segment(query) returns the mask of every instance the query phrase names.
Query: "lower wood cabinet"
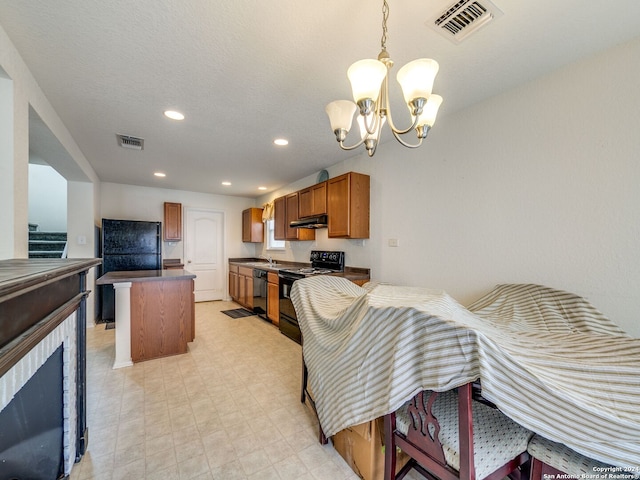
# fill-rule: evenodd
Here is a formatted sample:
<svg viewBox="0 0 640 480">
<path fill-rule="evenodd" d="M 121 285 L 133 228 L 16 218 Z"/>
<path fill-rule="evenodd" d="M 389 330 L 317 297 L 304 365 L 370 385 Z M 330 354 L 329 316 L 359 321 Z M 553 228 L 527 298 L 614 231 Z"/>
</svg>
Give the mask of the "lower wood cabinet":
<svg viewBox="0 0 640 480">
<path fill-rule="evenodd" d="M 238 272 L 238 282 L 239 286 L 238 293 L 238 298 L 237 302 L 249 310 L 253 310 L 253 268 L 239 267 Z"/>
<path fill-rule="evenodd" d="M 229 295 L 233 301 L 237 302 L 238 298 L 238 287 L 239 289 L 238 280 L 238 266 L 229 264 Z"/>
<path fill-rule="evenodd" d="M 156 281 L 132 282 L 131 291 L 131 358 L 134 363 L 146 360 L 179 354 L 187 352 L 187 343 L 193 341 L 195 336 L 195 310 L 194 283 L 192 279 L 184 279 L 180 280 L 170 279 L 163 281 Z"/>
<path fill-rule="evenodd" d="M 229 294 L 232 300 L 238 303 L 249 310 L 253 310 L 253 269 L 246 267 L 240 267 L 237 265 L 229 265 Z"/>
<path fill-rule="evenodd" d="M 272 324 L 279 325 L 279 281 L 278 274 L 273 272 L 268 272 L 267 295 L 267 318 L 272 321 Z"/>
</svg>

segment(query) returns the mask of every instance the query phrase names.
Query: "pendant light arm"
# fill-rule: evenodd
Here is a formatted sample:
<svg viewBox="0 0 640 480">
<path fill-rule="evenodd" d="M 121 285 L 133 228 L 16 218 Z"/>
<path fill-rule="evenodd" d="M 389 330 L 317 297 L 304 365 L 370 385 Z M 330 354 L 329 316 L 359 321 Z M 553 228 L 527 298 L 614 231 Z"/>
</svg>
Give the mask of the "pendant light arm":
<svg viewBox="0 0 640 480">
<path fill-rule="evenodd" d="M 366 139 L 361 139 L 359 142 L 354 145 L 350 146 L 345 146 L 343 140 L 338 140 L 339 146 L 344 150 L 352 150 L 357 148 L 364 144 L 365 140 Z"/>
<path fill-rule="evenodd" d="M 379 114 L 379 103 L 372 112 L 368 115 L 363 115 L 363 124 L 367 134 L 366 137 L 376 134 L 377 131 L 379 131 L 379 127 L 382 127 L 379 124 L 381 118 Z M 372 120 L 370 126 L 370 122 L 367 120 Z"/>
<path fill-rule="evenodd" d="M 415 115 L 412 116 L 413 118 L 412 124 L 407 128 L 403 130 L 396 128 L 392 118 L 391 111 L 390 109 L 387 109 L 387 113 L 386 115 L 388 119 L 389 125 L 395 137 L 398 138 L 398 135 L 403 135 L 409 133 L 417 127 L 419 116 Z"/>
<path fill-rule="evenodd" d="M 417 148 L 421 146 L 422 144 L 423 139 L 421 136 L 417 144 L 410 144 L 403 140 L 400 132 L 396 132 L 393 128 L 392 132 L 396 140 L 404 146 L 408 148 Z"/>
<path fill-rule="evenodd" d="M 394 134 L 397 139 L 399 135 L 403 135 L 410 132 L 416 128 L 419 117 L 418 115 L 412 115 L 413 119 L 412 123 L 407 129 L 398 129 L 394 124 L 389 104 L 388 85 L 389 72 L 394 63 L 390 59 L 384 63 L 387 65 L 387 74 L 384 79 L 382 84 L 378 102 L 379 104 L 377 111 L 384 110 L 384 116 L 386 116 L 388 120 L 389 126 Z"/>
</svg>

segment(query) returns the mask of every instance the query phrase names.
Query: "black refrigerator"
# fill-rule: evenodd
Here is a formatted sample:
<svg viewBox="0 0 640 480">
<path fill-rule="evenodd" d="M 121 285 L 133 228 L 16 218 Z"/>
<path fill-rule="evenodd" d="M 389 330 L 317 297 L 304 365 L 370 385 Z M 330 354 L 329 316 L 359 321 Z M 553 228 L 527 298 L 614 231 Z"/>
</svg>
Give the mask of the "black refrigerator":
<svg viewBox="0 0 640 480">
<path fill-rule="evenodd" d="M 162 270 L 161 251 L 161 222 L 134 221 L 124 220 L 102 219 L 102 274 L 112 271 L 151 270 Z M 102 290 L 102 298 L 101 317 L 102 321 L 113 321 L 115 313 L 115 293 L 112 285 L 103 285 Z"/>
</svg>

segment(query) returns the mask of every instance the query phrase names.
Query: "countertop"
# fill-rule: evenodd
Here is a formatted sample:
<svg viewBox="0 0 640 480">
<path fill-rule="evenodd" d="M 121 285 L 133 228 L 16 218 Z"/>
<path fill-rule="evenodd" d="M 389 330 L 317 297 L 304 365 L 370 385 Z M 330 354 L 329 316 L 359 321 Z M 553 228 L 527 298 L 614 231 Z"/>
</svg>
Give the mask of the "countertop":
<svg viewBox="0 0 640 480">
<path fill-rule="evenodd" d="M 171 269 L 169 270 L 150 270 L 128 271 L 113 271 L 105 274 L 96 281 L 96 285 L 102 285 L 126 282 L 159 281 L 187 279 L 192 279 L 196 277 L 196 275 L 184 269 Z"/>
</svg>

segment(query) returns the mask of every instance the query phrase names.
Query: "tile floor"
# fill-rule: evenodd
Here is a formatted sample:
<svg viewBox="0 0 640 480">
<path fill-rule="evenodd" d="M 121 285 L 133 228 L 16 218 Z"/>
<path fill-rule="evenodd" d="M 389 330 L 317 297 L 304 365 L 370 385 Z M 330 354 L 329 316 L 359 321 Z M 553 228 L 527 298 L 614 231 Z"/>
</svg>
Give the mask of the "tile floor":
<svg viewBox="0 0 640 480">
<path fill-rule="evenodd" d="M 111 369 L 114 356 L 114 330 L 107 330 L 101 325 L 88 329 L 88 400 L 89 447 L 85 457 L 72 469 L 71 480 L 121 480 L 222 479 L 337 480 L 358 478 L 331 445 L 321 446 L 317 440 L 317 423 L 309 408 L 300 402 L 301 347 L 282 335 L 277 328 L 256 316 L 233 319 L 219 312 L 239 306 L 230 302 L 207 302 L 196 304 L 196 337 L 188 354 L 139 363 L 131 367 L 115 370 Z"/>
</svg>

